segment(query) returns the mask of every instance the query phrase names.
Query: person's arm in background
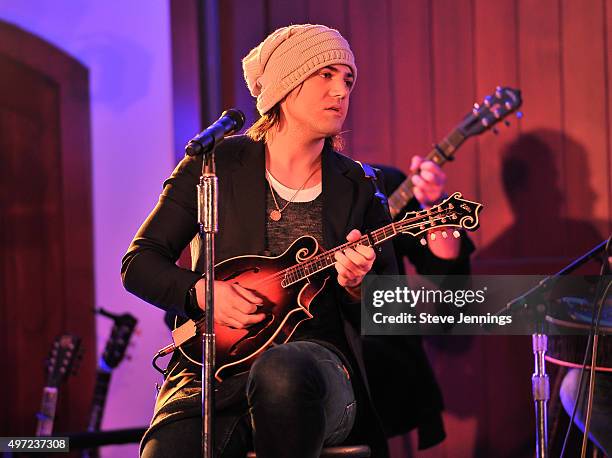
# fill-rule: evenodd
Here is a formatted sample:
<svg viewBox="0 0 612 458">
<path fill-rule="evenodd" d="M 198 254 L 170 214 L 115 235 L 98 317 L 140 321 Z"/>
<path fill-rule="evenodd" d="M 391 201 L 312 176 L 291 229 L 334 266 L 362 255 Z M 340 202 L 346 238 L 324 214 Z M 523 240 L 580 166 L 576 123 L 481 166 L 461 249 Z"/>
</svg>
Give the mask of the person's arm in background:
<svg viewBox="0 0 612 458">
<path fill-rule="evenodd" d="M 394 246 L 397 254 L 400 270 L 402 270 L 401 260 L 405 255 L 415 267 L 419 274 L 441 275 L 454 274 L 461 274 L 466 275 L 470 273 L 470 262 L 469 258 L 474 249 L 474 245 L 464 231 L 460 231 L 461 236 L 456 240 L 452 235 L 447 238 L 438 237 L 434 240 L 427 236 L 427 245 L 423 246 L 419 243 L 419 239 L 411 236 L 400 236 L 394 239 Z M 445 197 L 446 175 L 439 166 L 430 161 L 424 161 L 419 155 L 412 158 L 411 169 L 421 171 L 412 178 L 414 196 L 398 214 L 397 219 L 401 219 L 406 212 L 419 210 L 430 207 Z M 388 195 L 392 194 L 406 178 L 405 174 L 397 168 L 383 165 L 375 165 L 383 174 Z"/>
<path fill-rule="evenodd" d="M 428 209 L 442 202 L 445 196 L 446 175 L 438 165 L 431 161 L 425 161 L 421 156 L 413 156 L 411 163 L 410 170 L 412 174 L 413 191 L 415 199 L 418 201 L 422 209 Z M 438 237 L 433 241 L 429 236 L 427 239 L 429 248 L 434 255 L 441 259 L 450 260 L 456 259 L 459 255 L 461 246 L 460 241 L 456 238 L 451 236 L 446 238 L 442 237 Z"/>
</svg>

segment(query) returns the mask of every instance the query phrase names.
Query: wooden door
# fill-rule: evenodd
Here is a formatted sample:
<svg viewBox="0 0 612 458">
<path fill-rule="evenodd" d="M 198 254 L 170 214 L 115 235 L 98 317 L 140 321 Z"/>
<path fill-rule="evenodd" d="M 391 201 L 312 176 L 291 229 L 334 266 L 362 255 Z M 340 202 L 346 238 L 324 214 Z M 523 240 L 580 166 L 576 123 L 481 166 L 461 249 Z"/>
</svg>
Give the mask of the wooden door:
<svg viewBox="0 0 612 458">
<path fill-rule="evenodd" d="M 90 136 L 89 131 L 89 93 L 87 69 L 75 59 L 41 39 L 8 23 L 0 22 L 0 251 L 0 345 L 8 360 L 2 378 L 0 396 L 3 413 L 0 423 L 1 436 L 33 436 L 45 378 L 44 362 L 55 336 L 71 332 L 81 337 L 84 353 L 78 374 L 60 387 L 55 432 L 75 431 L 85 427 L 95 372 L 95 348 Z"/>
</svg>

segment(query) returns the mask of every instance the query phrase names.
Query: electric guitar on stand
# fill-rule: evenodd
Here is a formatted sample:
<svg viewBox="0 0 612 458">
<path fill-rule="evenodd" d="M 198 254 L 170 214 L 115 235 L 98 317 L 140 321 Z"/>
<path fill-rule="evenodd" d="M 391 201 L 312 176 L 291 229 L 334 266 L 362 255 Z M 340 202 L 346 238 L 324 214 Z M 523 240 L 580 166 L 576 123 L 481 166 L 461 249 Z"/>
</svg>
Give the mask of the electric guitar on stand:
<svg viewBox="0 0 612 458">
<path fill-rule="evenodd" d="M 99 361 L 96 376 L 96 381 L 93 398 L 87 430 L 91 432 L 100 431 L 104 410 L 111 378 L 112 372 L 121 362 L 124 359 L 126 351 L 136 327 L 137 319 L 130 314 L 117 315 L 109 312 L 99 307 L 96 312 L 113 320 L 114 324 L 102 355 Z M 83 458 L 94 458 L 98 456 L 98 449 L 85 449 L 80 456 Z"/>
<path fill-rule="evenodd" d="M 80 349 L 81 339 L 73 335 L 66 334 L 55 339 L 51 349 L 50 355 L 47 361 L 47 378 L 43 393 L 40 410 L 37 415 L 37 423 L 36 436 L 52 436 L 58 397 L 58 390 L 61 383 L 70 375 L 75 373 L 75 362 L 80 356 Z"/>
<path fill-rule="evenodd" d="M 494 126 L 519 108 L 522 103 L 521 95 L 519 90 L 506 87 L 497 87 L 495 93 L 486 96 L 481 104 L 475 103 L 472 110 L 444 139 L 434 146 L 431 152 L 427 155 L 425 160 L 429 160 L 440 166 L 454 159 L 455 152 L 469 137 L 476 136 L 492 128 L 494 133 L 498 133 Z M 399 186 L 388 199 L 389 208 L 392 218 L 396 217 L 413 196 L 411 175 L 399 185 Z M 522 113 L 518 112 L 517 117 L 521 117 Z"/>
</svg>

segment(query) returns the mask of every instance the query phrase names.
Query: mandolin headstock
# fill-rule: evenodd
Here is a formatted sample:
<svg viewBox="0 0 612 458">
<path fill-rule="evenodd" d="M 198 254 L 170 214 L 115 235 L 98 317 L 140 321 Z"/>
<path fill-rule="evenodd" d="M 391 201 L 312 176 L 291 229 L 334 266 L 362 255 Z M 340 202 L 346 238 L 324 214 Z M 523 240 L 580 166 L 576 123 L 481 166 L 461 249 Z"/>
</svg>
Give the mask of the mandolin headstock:
<svg viewBox="0 0 612 458">
<path fill-rule="evenodd" d="M 446 238 L 449 234 L 444 230 L 454 228 L 453 235 L 458 236 L 457 229 L 464 229 L 469 231 L 473 231 L 477 229 L 479 225 L 479 213 L 483 206 L 482 204 L 462 198 L 462 193 L 455 192 L 441 203 L 429 209 L 416 212 L 409 212 L 396 224 L 399 231 L 412 236 L 417 237 L 434 229 L 440 229 L 442 237 Z M 436 239 L 433 233 L 431 239 Z"/>
</svg>

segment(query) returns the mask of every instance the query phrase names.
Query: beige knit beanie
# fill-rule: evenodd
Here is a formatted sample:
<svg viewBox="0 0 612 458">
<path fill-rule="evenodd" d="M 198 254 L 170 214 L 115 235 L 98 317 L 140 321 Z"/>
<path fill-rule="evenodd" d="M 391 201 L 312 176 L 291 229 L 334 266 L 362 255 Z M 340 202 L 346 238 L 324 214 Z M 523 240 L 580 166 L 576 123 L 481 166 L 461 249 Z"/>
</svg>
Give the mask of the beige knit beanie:
<svg viewBox="0 0 612 458">
<path fill-rule="evenodd" d="M 354 57 L 348 43 L 337 30 L 331 29 L 323 25 L 303 24 L 305 25 L 293 25 L 281 28 L 272 33 L 258 46 L 252 50 L 242 61 L 245 80 L 252 96 L 257 97 L 257 108 L 260 114 L 264 114 L 296 87 L 316 71 L 327 66 L 335 64 L 343 64 L 351 67 L 355 80 L 357 74 Z"/>
</svg>

